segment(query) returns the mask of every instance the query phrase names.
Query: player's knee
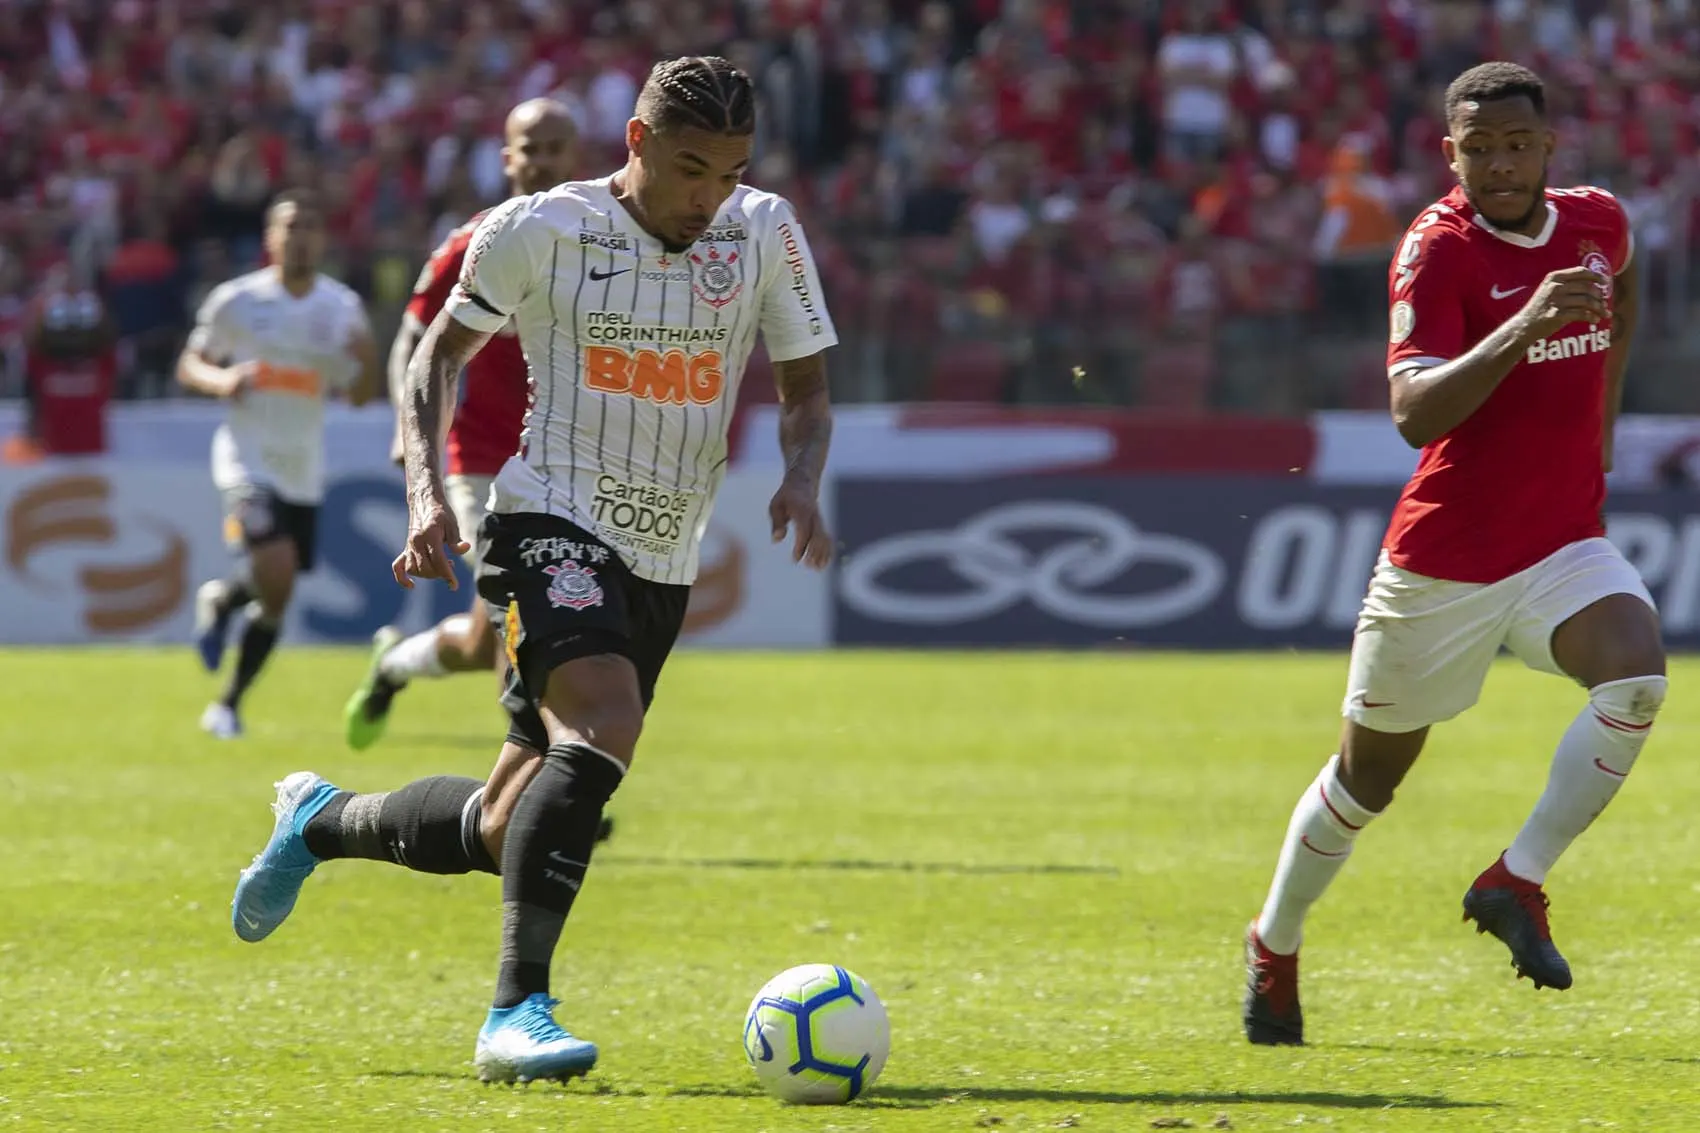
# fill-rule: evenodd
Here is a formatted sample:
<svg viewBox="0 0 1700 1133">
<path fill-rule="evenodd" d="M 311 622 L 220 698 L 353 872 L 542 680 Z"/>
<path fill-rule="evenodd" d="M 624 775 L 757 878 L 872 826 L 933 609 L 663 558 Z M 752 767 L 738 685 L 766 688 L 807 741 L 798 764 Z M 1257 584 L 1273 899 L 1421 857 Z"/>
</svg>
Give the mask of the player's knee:
<svg viewBox="0 0 1700 1133">
<path fill-rule="evenodd" d="M 631 762 L 643 726 L 644 708 L 635 670 L 628 658 L 610 653 L 572 660 L 553 669 L 549 675 L 541 708 L 551 747 L 579 742 L 605 754 L 626 766 Z"/>
<path fill-rule="evenodd" d="M 1420 754 L 1428 732 L 1427 727 L 1404 732 L 1380 732 L 1352 721 L 1347 724 L 1341 743 L 1341 759 L 1337 774 L 1342 784 L 1354 799 L 1369 810 L 1378 811 L 1385 809 Z"/>
<path fill-rule="evenodd" d="M 1668 682 L 1664 675 L 1649 674 L 1601 683 L 1589 689 L 1590 703 L 1603 725 L 1633 734 L 1643 733 L 1652 725 L 1664 703 Z"/>
<path fill-rule="evenodd" d="M 552 745 L 544 758 L 558 772 L 564 772 L 570 781 L 574 798 L 606 803 L 622 782 L 626 771 L 626 763 L 607 751 L 582 741 L 571 741 Z"/>
<path fill-rule="evenodd" d="M 579 744 L 595 749 L 624 766 L 630 766 L 642 730 L 643 716 L 640 705 L 610 703 L 598 709 L 580 716 L 576 724 L 562 728 L 550 728 L 551 750 L 564 744 Z"/>
<path fill-rule="evenodd" d="M 470 617 L 464 637 L 466 655 L 471 666 L 478 669 L 492 669 L 496 662 L 498 650 L 497 634 L 487 618 L 475 611 Z"/>
<path fill-rule="evenodd" d="M 291 598 L 297 571 L 295 547 L 287 543 L 277 542 L 255 549 L 249 560 L 256 600 L 264 616 L 273 621 L 281 620 Z"/>
</svg>

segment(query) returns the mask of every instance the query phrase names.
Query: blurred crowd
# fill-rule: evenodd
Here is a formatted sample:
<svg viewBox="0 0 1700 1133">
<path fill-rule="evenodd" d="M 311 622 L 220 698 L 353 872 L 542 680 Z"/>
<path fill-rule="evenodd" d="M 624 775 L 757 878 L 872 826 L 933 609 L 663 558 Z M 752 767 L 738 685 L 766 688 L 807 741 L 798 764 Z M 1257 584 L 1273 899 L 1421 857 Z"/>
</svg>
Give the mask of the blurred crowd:
<svg viewBox="0 0 1700 1133">
<path fill-rule="evenodd" d="M 170 368 L 195 306 L 211 286 L 256 264 L 264 205 L 282 187 L 314 185 L 331 205 L 333 272 L 364 295 L 381 330 L 393 327 L 420 264 L 442 234 L 502 195 L 499 124 L 515 100 L 548 93 L 572 109 L 586 142 L 582 175 L 601 175 L 623 161 L 623 129 L 643 75 L 658 56 L 726 53 L 757 78 L 763 110 L 751 182 L 792 196 L 812 236 L 843 343 L 833 370 L 843 400 L 1022 400 L 1277 412 L 1385 402 L 1381 371 L 1386 257 L 1410 216 L 1450 186 L 1439 152 L 1441 89 L 1458 71 L 1486 58 L 1516 58 L 1545 74 L 1562 147 L 1551 181 L 1611 187 L 1631 210 L 1655 307 L 1630 397 L 1632 407 L 1685 407 L 1663 359 L 1686 357 L 1700 102 L 1700 0 L 264 0 L 0 0 L 0 397 L 18 392 L 28 345 L 46 310 L 94 312 L 88 340 L 113 343 L 121 396 L 172 394 Z"/>
</svg>

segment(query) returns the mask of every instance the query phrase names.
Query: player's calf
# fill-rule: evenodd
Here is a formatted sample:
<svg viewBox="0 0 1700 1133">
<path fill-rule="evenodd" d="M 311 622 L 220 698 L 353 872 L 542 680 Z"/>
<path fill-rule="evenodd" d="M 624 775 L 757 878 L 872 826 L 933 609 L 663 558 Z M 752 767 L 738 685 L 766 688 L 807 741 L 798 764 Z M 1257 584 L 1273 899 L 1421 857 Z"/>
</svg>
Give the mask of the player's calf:
<svg viewBox="0 0 1700 1133">
<path fill-rule="evenodd" d="M 393 791 L 369 794 L 339 791 L 302 828 L 306 847 L 319 861 L 351 858 L 391 862 L 417 872 L 451 876 L 476 871 L 494 874 L 499 872 L 481 834 L 483 782 L 466 777 L 441 775 L 419 780 Z"/>
<path fill-rule="evenodd" d="M 227 643 L 229 626 L 233 614 L 252 600 L 253 595 L 247 581 L 246 572 L 242 571 L 232 578 L 209 580 L 198 588 L 195 601 L 193 637 L 198 654 L 207 673 L 215 673 L 219 670 Z"/>
<path fill-rule="evenodd" d="M 298 560 L 294 544 L 284 540 L 274 540 L 252 550 L 250 560 L 255 598 L 247 607 L 247 618 L 240 641 L 237 664 L 219 702 L 234 715 L 239 709 L 240 701 L 263 668 L 275 646 L 296 579 Z"/>
<path fill-rule="evenodd" d="M 603 821 L 603 809 L 623 779 L 642 727 L 643 704 L 634 667 L 624 656 L 608 654 L 572 658 L 550 666 L 548 656 L 533 661 L 548 674 L 541 682 L 545 690 L 538 719 L 547 731 L 549 744 L 544 761 L 518 797 L 503 842 L 502 860 L 504 921 L 502 957 L 494 1003 L 495 1008 L 514 1008 L 531 996 L 548 993 L 551 959 L 563 926 L 583 882 Z"/>
<path fill-rule="evenodd" d="M 1512 874 L 1540 885 L 1562 854 L 1608 805 L 1634 766 L 1666 697 L 1667 679 L 1661 675 L 1645 675 L 1601 683 L 1589 690 L 1589 701 L 1564 734 L 1553 757 L 1548 782 L 1531 815 L 1504 857 Z"/>
<path fill-rule="evenodd" d="M 1335 755 L 1301 797 L 1293 812 L 1266 903 L 1254 927 L 1257 935 L 1268 948 L 1279 955 L 1295 954 L 1301 941 L 1303 922 L 1311 906 L 1318 900 L 1348 859 L 1359 832 L 1380 813 L 1363 806 L 1349 791 L 1340 778 L 1341 758 Z"/>
<path fill-rule="evenodd" d="M 1667 679 L 1660 675 L 1645 675 L 1602 683 L 1590 689 L 1589 702 L 1564 735 L 1553 758 L 1547 785 L 1529 818 L 1502 858 L 1477 878 L 1463 900 L 1464 919 L 1476 921 L 1479 932 L 1491 933 L 1509 948 L 1514 968 L 1538 987 L 1569 988 L 1573 983 L 1570 966 L 1552 941 L 1544 881 L 1559 858 L 1611 801 L 1634 765 L 1666 696 Z"/>
</svg>

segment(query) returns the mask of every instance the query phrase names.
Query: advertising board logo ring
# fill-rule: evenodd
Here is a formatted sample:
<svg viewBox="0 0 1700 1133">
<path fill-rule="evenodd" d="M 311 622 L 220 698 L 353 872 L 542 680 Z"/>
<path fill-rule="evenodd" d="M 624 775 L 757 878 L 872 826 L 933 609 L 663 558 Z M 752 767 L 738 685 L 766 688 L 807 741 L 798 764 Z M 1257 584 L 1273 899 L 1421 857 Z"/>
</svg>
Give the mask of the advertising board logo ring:
<svg viewBox="0 0 1700 1133">
<path fill-rule="evenodd" d="M 178 529 L 154 518 L 125 516 L 115 501 L 111 484 L 105 476 L 70 474 L 36 483 L 17 494 L 6 511 L 4 525 L 6 566 L 25 584 L 46 594 L 79 589 L 86 603 L 81 615 L 84 627 L 94 634 L 121 634 L 139 630 L 169 618 L 186 598 L 189 560 L 189 543 Z M 158 554 L 141 561 L 114 561 L 100 551 L 69 573 L 37 574 L 31 567 L 37 555 L 67 545 L 109 546 L 119 541 L 121 525 L 148 531 L 158 543 Z"/>
<path fill-rule="evenodd" d="M 884 538 L 848 556 L 841 566 L 840 591 L 843 600 L 862 614 L 890 622 L 943 626 L 985 618 L 1027 602 L 1055 618 L 1106 630 L 1155 626 L 1183 619 L 1208 605 L 1220 591 L 1227 573 L 1221 559 L 1209 548 L 1185 538 L 1142 531 L 1116 512 L 1091 504 L 1066 501 L 1032 501 L 996 506 L 952 529 L 908 532 Z M 1092 593 L 1142 563 L 1180 568 L 1186 577 L 1158 591 L 1137 594 Z M 899 589 L 885 580 L 895 569 L 929 562 L 945 566 L 963 582 L 963 587 L 946 593 Z M 1034 553 L 1015 539 L 1015 535 L 1067 531 L 1075 537 Z"/>
</svg>

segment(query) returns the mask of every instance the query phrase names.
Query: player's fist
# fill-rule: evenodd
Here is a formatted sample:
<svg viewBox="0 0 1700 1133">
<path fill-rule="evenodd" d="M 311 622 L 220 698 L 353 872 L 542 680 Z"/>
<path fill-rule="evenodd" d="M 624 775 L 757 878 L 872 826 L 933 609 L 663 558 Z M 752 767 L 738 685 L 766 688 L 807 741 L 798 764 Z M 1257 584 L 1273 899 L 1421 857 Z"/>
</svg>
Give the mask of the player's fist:
<svg viewBox="0 0 1700 1133">
<path fill-rule="evenodd" d="M 227 381 L 223 397 L 232 401 L 240 401 L 258 383 L 263 367 L 258 361 L 249 361 L 227 368 Z"/>
<path fill-rule="evenodd" d="M 470 546 L 461 539 L 456 520 L 451 510 L 438 499 L 410 509 L 410 522 L 407 540 L 401 553 L 392 563 L 392 573 L 399 585 L 406 589 L 413 589 L 413 578 L 438 579 L 446 582 L 452 591 L 459 588 L 450 554 L 465 554 Z"/>
<path fill-rule="evenodd" d="M 770 501 L 770 516 L 773 542 L 778 543 L 784 539 L 789 528 L 794 534 L 792 552 L 793 561 L 803 563 L 811 569 L 819 570 L 828 566 L 832 553 L 832 538 L 821 514 L 815 492 L 806 486 L 786 480 Z"/>
<path fill-rule="evenodd" d="M 1547 275 L 1518 315 L 1530 340 L 1542 338 L 1574 322 L 1583 322 L 1596 325 L 1611 322 L 1611 311 L 1606 297 L 1609 280 L 1598 272 L 1579 266 L 1553 272 Z"/>
</svg>

